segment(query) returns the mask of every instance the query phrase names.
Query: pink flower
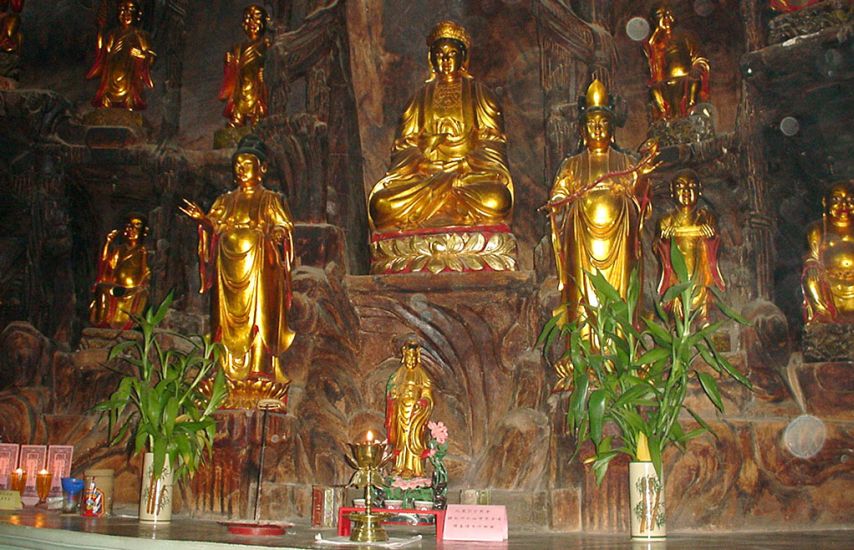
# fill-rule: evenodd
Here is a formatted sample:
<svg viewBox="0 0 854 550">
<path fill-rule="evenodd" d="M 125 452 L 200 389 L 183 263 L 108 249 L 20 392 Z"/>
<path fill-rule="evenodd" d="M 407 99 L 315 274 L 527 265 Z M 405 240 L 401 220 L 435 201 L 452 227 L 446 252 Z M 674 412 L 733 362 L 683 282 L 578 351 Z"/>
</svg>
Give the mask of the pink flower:
<svg viewBox="0 0 854 550">
<path fill-rule="evenodd" d="M 448 428 L 441 422 L 433 422 L 431 421 L 427 423 L 431 433 L 431 437 L 435 439 L 439 444 L 443 444 L 447 441 L 448 437 Z"/>
</svg>

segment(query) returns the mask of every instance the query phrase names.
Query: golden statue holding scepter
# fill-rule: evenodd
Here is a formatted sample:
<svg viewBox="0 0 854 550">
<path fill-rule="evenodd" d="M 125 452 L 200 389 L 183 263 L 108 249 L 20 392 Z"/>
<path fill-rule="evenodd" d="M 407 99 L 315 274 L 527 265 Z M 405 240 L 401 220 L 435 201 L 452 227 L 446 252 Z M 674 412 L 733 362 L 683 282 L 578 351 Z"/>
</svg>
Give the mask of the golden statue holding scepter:
<svg viewBox="0 0 854 550">
<path fill-rule="evenodd" d="M 641 160 L 637 162 L 613 145 L 613 107 L 605 85 L 595 78 L 588 88 L 582 110 L 580 127 L 585 148 L 581 153 L 566 158 L 557 172 L 547 205 L 550 217 L 553 248 L 566 323 L 583 317 L 585 302 L 595 306 L 599 302 L 587 273 L 600 272 L 622 297 L 626 297 L 632 270 L 641 267 L 641 229 L 651 210 L 649 187 L 646 175 L 656 168 L 657 144 L 653 141 L 646 142 Z"/>
</svg>

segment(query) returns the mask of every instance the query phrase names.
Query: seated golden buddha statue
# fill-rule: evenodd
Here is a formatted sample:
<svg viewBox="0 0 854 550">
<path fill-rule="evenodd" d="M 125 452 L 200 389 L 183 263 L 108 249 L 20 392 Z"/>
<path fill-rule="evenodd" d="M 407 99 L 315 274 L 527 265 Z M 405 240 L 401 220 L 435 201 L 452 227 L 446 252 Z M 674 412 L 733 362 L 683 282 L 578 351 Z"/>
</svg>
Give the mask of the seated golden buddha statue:
<svg viewBox="0 0 854 550">
<path fill-rule="evenodd" d="M 807 323 L 854 323 L 854 181 L 835 184 L 822 201 L 824 212 L 821 221 L 812 224 L 807 231 L 808 252 L 804 261 L 802 280 L 804 318 Z"/>
<path fill-rule="evenodd" d="M 696 39 L 689 33 L 673 29 L 675 21 L 670 7 L 664 2 L 653 7 L 650 19 L 655 22 L 656 27 L 644 45 L 644 51 L 648 59 L 650 75 L 649 85 L 653 106 L 653 120 L 685 117 L 696 103 L 709 101 L 709 77 L 710 69 L 708 60 L 699 54 Z"/>
<path fill-rule="evenodd" d="M 0 0 L 0 52 L 15 54 L 19 54 L 23 40 L 23 35 L 20 29 L 20 12 L 23 10 L 24 0 Z"/>
<path fill-rule="evenodd" d="M 96 281 L 93 287 L 93 299 L 89 307 L 90 321 L 93 326 L 101 328 L 128 329 L 133 325 L 132 316 L 142 314 L 148 302 L 150 273 L 148 262 L 148 251 L 143 243 L 148 231 L 148 226 L 144 217 L 133 213 L 127 217 L 122 234 L 122 242 L 115 244 L 119 233 L 117 229 L 110 232 L 107 236 L 99 258 Z"/>
<path fill-rule="evenodd" d="M 234 128 L 255 124 L 267 114 L 268 102 L 267 98 L 268 94 L 264 79 L 264 68 L 265 54 L 271 43 L 270 39 L 265 36 L 268 23 L 268 14 L 260 5 L 252 4 L 245 8 L 243 14 L 243 27 L 247 40 L 235 46 L 225 54 L 224 77 L 219 96 L 220 100 L 226 101 L 224 113 L 230 127 Z"/>
<path fill-rule="evenodd" d="M 422 477 L 424 473 L 424 453 L 427 449 L 427 436 L 426 427 L 433 409 L 432 381 L 421 363 L 421 355 L 419 343 L 412 338 L 402 346 L 401 366 L 389 377 L 386 390 L 386 412 L 385 427 L 394 455 L 393 475 L 405 478 Z"/>
<path fill-rule="evenodd" d="M 97 108 L 114 108 L 131 111 L 138 111 L 147 108 L 142 94 L 144 89 L 154 87 L 149 71 L 157 54 L 151 49 L 149 35 L 135 26 L 141 19 L 142 11 L 138 0 L 120 0 L 118 4 L 118 20 L 119 26 L 105 33 L 100 29 L 98 34 L 96 58 L 86 77 L 90 79 L 99 77 L 99 86 L 92 103 Z"/>
<path fill-rule="evenodd" d="M 705 325 L 709 323 L 709 308 L 714 297 L 709 290 L 713 285 L 722 290 L 726 287 L 718 265 L 718 252 L 720 241 L 715 217 L 709 210 L 697 206 L 701 193 L 701 184 L 695 172 L 687 168 L 676 174 L 670 185 L 671 198 L 676 202 L 676 208 L 662 217 L 658 224 L 658 232 L 657 252 L 661 265 L 661 274 L 658 290 L 662 296 L 668 288 L 679 282 L 672 264 L 671 256 L 671 240 L 674 240 L 678 249 L 683 255 L 688 272 L 697 285 L 697 290 L 691 301 L 691 311 L 699 311 L 698 322 Z M 678 296 L 672 305 L 678 315 L 684 313 Z"/>
<path fill-rule="evenodd" d="M 281 195 L 264 187 L 263 178 L 268 169 L 266 147 L 255 135 L 248 135 L 241 140 L 232 158 L 234 178 L 237 188 L 218 197 L 207 214 L 196 204 L 186 200 L 180 210 L 198 222 L 201 292 L 211 291 L 211 326 L 216 340 L 222 343 L 225 351 L 221 360 L 229 388 L 228 408 L 254 408 L 260 404 L 265 406 L 272 400 L 283 407 L 289 382 L 279 357 L 291 344 L 295 334 L 288 326 L 288 311 L 292 300 L 291 271 L 293 263 L 293 221 L 287 205 Z"/>
<path fill-rule="evenodd" d="M 452 21 L 444 21 L 435 26 L 427 39 L 431 77 L 408 103 L 402 115 L 392 150 L 391 165 L 385 177 L 374 186 L 369 195 L 369 222 L 374 233 L 373 270 L 383 272 L 376 264 L 385 265 L 376 254 L 392 255 L 414 245 L 385 244 L 381 248 L 377 243 L 390 234 L 416 235 L 414 247 L 425 251 L 421 261 L 401 262 L 392 271 L 413 270 L 441 267 L 459 271 L 477 268 L 478 260 L 462 265 L 452 260 L 436 266 L 436 255 L 450 247 L 434 240 L 456 232 L 463 243 L 473 244 L 471 235 L 478 234 L 483 241 L 481 248 L 496 234 L 508 235 L 514 200 L 513 186 L 506 158 L 506 141 L 501 110 L 490 92 L 468 73 L 471 40 L 466 30 Z M 489 228 L 479 232 L 471 228 Z M 497 263 L 490 269 L 502 269 Z"/>
<path fill-rule="evenodd" d="M 641 266 L 641 229 L 651 210 L 649 187 L 646 175 L 656 167 L 657 146 L 654 141 L 648 142 L 643 158 L 637 162 L 628 154 L 615 147 L 613 122 L 614 114 L 612 101 L 604 84 L 595 78 L 588 88 L 583 102 L 580 129 L 584 146 L 582 152 L 566 158 L 558 169 L 547 206 L 550 214 L 552 242 L 563 305 L 557 313 L 565 311 L 566 321 L 571 322 L 583 316 L 585 303 L 596 305 L 598 301 L 588 273 L 600 272 L 622 297 L 626 297 L 632 270 Z"/>
</svg>

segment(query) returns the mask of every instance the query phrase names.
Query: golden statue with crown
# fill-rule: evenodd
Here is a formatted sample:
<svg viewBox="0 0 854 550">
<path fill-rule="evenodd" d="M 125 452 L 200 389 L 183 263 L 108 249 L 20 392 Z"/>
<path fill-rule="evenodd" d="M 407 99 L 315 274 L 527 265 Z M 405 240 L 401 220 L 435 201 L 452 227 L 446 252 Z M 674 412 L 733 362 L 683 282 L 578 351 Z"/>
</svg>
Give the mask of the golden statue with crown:
<svg viewBox="0 0 854 550">
<path fill-rule="evenodd" d="M 513 186 L 506 155 L 506 140 L 501 109 L 488 89 L 474 79 L 468 70 L 471 39 L 465 28 L 451 21 L 443 21 L 436 26 L 427 38 L 430 78 L 409 102 L 402 115 L 392 150 L 391 165 L 385 177 L 375 184 L 369 195 L 369 219 L 372 232 L 372 273 L 387 273 L 411 271 L 463 271 L 515 269 L 515 239 L 510 231 L 514 197 Z"/>
<path fill-rule="evenodd" d="M 566 158 L 559 168 L 546 206 L 550 214 L 552 242 L 562 300 L 561 311 L 568 323 L 583 316 L 585 303 L 597 305 L 597 298 L 589 278 L 589 273 L 601 273 L 624 298 L 627 294 L 631 271 L 641 267 L 641 230 L 651 211 L 650 190 L 646 175 L 656 167 L 657 145 L 654 141 L 646 142 L 641 160 L 636 162 L 630 155 L 617 148 L 614 143 L 614 115 L 613 102 L 603 82 L 595 78 L 588 88 L 581 110 L 580 130 L 584 148 L 580 153 Z"/>
</svg>

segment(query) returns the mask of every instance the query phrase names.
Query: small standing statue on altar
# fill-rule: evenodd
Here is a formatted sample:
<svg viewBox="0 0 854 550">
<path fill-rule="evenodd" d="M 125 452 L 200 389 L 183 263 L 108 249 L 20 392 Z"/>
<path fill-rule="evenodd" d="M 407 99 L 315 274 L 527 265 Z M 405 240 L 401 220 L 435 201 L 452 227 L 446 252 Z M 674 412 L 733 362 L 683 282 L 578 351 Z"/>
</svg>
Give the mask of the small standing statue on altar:
<svg viewBox="0 0 854 550">
<path fill-rule="evenodd" d="M 854 323 L 854 181 L 836 183 L 822 200 L 823 213 L 821 221 L 812 223 L 807 230 L 808 251 L 804 260 L 802 280 L 804 320 L 808 324 L 825 323 L 848 324 Z"/>
<path fill-rule="evenodd" d="M 130 329 L 134 323 L 133 316 L 141 314 L 147 305 L 151 272 L 148 265 L 148 252 L 144 242 L 149 229 L 145 218 L 137 214 L 131 214 L 127 216 L 120 243 L 116 243 L 116 239 L 119 235 L 119 229 L 112 230 L 107 236 L 99 258 L 96 282 L 93 287 L 93 299 L 89 306 L 90 322 L 96 328 Z"/>
<path fill-rule="evenodd" d="M 142 16 L 142 10 L 138 0 L 119 0 L 117 17 L 119 26 L 107 32 L 105 30 L 106 22 L 105 18 L 99 22 L 96 57 L 92 67 L 86 75 L 86 79 L 99 78 L 99 85 L 92 103 L 97 109 L 85 117 L 86 124 L 101 125 L 116 124 L 133 127 L 142 127 L 142 116 L 138 111 L 144 110 L 146 105 L 143 95 L 144 90 L 154 85 L 150 74 L 156 55 L 152 49 L 148 33 L 136 27 Z"/>
<path fill-rule="evenodd" d="M 23 42 L 23 34 L 20 29 L 20 14 L 24 5 L 24 0 L 0 0 L 0 89 L 8 89 L 16 87 L 20 71 L 20 55 Z"/>
<path fill-rule="evenodd" d="M 245 7 L 243 14 L 243 27 L 247 40 L 234 46 L 225 55 L 223 82 L 219 94 L 219 99 L 227 102 L 223 114 L 228 120 L 227 128 L 217 131 L 214 137 L 214 148 L 218 149 L 232 146 L 241 138 L 249 133 L 254 125 L 268 114 L 268 92 L 264 79 L 264 65 L 266 52 L 273 42 L 266 35 L 269 19 L 267 11 L 256 3 Z"/>
<path fill-rule="evenodd" d="M 424 460 L 428 441 L 426 429 L 434 405 L 431 379 L 421 364 L 421 347 L 415 339 L 409 339 L 402 347 L 401 365 L 389 378 L 386 389 L 386 429 L 389 443 L 393 449 L 394 459 L 392 474 L 403 478 L 422 477 L 424 473 Z"/>
<path fill-rule="evenodd" d="M 661 275 L 657 290 L 661 296 L 672 286 L 679 281 L 671 261 L 671 241 L 674 241 L 678 249 L 683 255 L 688 272 L 698 286 L 691 302 L 691 310 L 699 312 L 697 319 L 700 324 L 707 325 L 710 321 L 709 316 L 710 306 L 714 298 L 710 288 L 714 286 L 721 290 L 725 289 L 725 283 L 718 264 L 718 256 L 720 241 L 715 216 L 708 210 L 697 205 L 701 194 L 701 186 L 698 176 L 693 170 L 685 169 L 676 174 L 670 185 L 671 198 L 676 202 L 676 208 L 662 217 L 658 224 L 658 237 L 656 250 L 661 266 Z M 677 316 L 682 314 L 680 298 L 678 296 L 670 306 L 676 309 Z"/>
<path fill-rule="evenodd" d="M 650 17 L 656 27 L 643 46 L 649 65 L 650 78 L 648 84 L 651 96 L 653 123 L 650 128 L 650 137 L 660 138 L 664 145 L 709 139 L 714 136 L 714 130 L 711 109 L 698 109 L 699 104 L 709 103 L 710 62 L 700 54 L 696 38 L 690 33 L 674 29 L 675 19 L 668 3 L 660 3 L 653 8 Z"/>
<path fill-rule="evenodd" d="M 372 272 L 430 271 L 436 273 L 443 271 L 515 270 L 516 241 L 509 229 L 514 201 L 513 185 L 508 165 L 502 112 L 492 93 L 469 73 L 471 39 L 466 29 L 451 21 L 443 21 L 434 27 L 427 39 L 430 78 L 408 103 L 402 115 L 392 150 L 391 165 L 385 177 L 375 184 L 369 195 L 369 220 L 372 231 Z"/>
<path fill-rule="evenodd" d="M 277 402 L 282 408 L 285 404 L 289 382 L 279 356 L 290 346 L 295 335 L 288 325 L 288 311 L 292 300 L 291 273 L 294 257 L 292 232 L 293 220 L 287 204 L 281 195 L 264 187 L 263 179 L 268 169 L 266 145 L 254 135 L 248 135 L 241 140 L 232 158 L 234 178 L 237 189 L 218 196 L 207 215 L 197 204 L 187 200 L 180 210 L 198 222 L 201 292 L 211 291 L 211 326 L 216 340 L 222 343 L 225 351 L 221 360 L 228 383 L 229 395 L 225 408 L 249 409 Z"/>
<path fill-rule="evenodd" d="M 580 105 L 581 115 L 580 127 L 584 149 L 580 153 L 566 158 L 558 169 L 546 208 L 550 216 L 552 242 L 558 277 L 558 287 L 562 294 L 562 305 L 555 313 L 565 314 L 564 322 L 572 322 L 585 316 L 585 304 L 597 305 L 598 301 L 588 274 L 599 272 L 625 298 L 628 290 L 631 272 L 641 266 L 641 230 L 651 211 L 649 182 L 645 176 L 656 168 L 657 144 L 649 140 L 642 149 L 643 157 L 638 161 L 614 146 L 614 114 L 613 101 L 602 81 L 594 79 Z M 584 335 L 590 334 L 585 325 Z"/>
<path fill-rule="evenodd" d="M 401 365 L 389 378 L 386 388 L 386 405 L 385 426 L 392 457 L 390 477 L 386 479 L 385 496 L 386 507 L 401 506 L 405 508 L 424 507 L 444 509 L 446 504 L 448 477 L 444 459 L 448 451 L 448 430 L 444 423 L 429 421 L 434 407 L 433 383 L 421 362 L 421 347 L 415 338 L 411 337 L 401 347 Z M 427 460 L 433 468 L 432 475 L 428 478 L 424 467 Z"/>
</svg>

